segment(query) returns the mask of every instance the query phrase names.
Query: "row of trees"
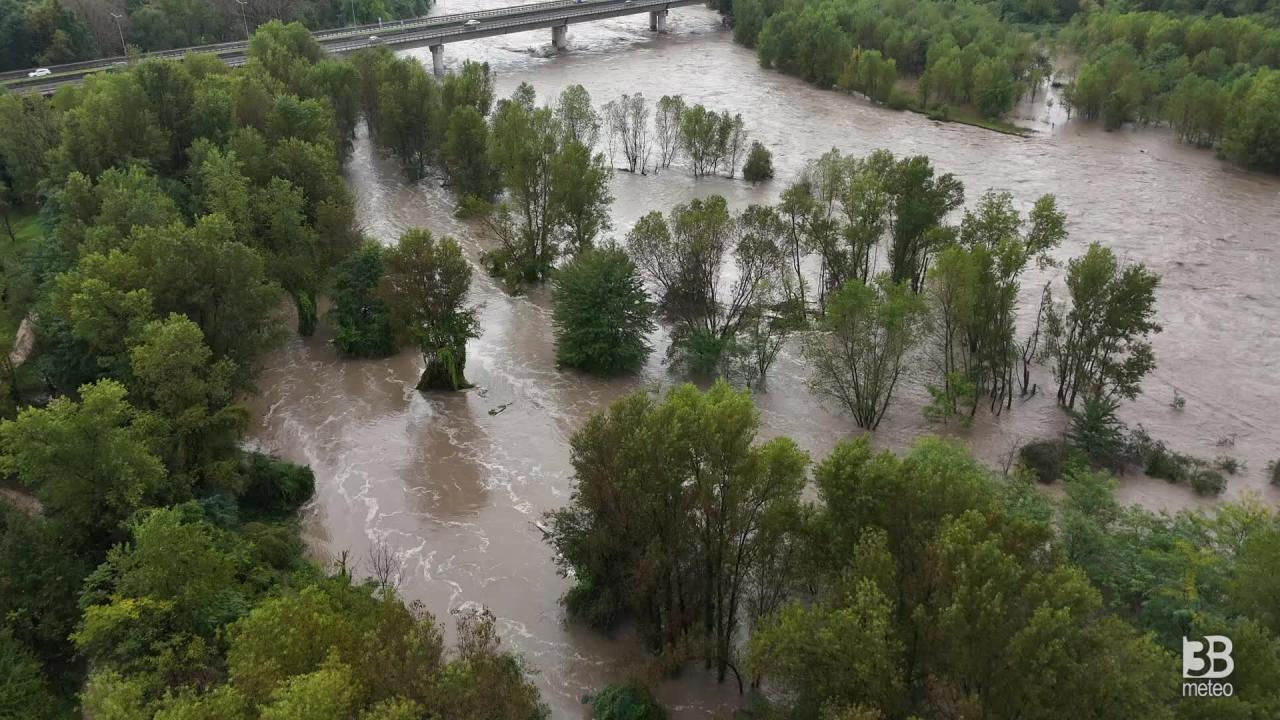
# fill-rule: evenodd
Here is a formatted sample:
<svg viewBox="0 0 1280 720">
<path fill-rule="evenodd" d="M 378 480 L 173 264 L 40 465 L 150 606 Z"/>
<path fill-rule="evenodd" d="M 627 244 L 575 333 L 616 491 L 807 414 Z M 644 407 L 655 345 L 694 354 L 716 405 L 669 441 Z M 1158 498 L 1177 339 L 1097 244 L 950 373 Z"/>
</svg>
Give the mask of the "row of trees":
<svg viewBox="0 0 1280 720">
<path fill-rule="evenodd" d="M 232 0 L 171 0 L 113 6 L 84 0 L 5 0 L 0 3 L 0 71 L 166 49 L 241 40 L 269 21 L 298 22 L 311 29 L 423 16 L 432 7 L 428 0 L 256 0 L 242 4 Z"/>
<path fill-rule="evenodd" d="M 1157 277 L 1142 265 L 1124 263 L 1097 243 L 1067 265 L 1065 301 L 1058 303 L 1047 285 L 1030 332 L 1019 336 L 1021 276 L 1032 263 L 1043 269 L 1054 264 L 1051 254 L 1066 238 L 1066 219 L 1050 195 L 1038 199 L 1024 217 L 1008 193 L 985 193 L 955 226 L 947 221 L 964 200 L 963 186 L 951 174 L 937 174 L 926 157 L 897 158 L 883 149 L 865 157 L 847 157 L 834 150 L 812 163 L 774 206 L 753 205 L 736 214 L 716 195 L 643 216 L 627 235 L 626 245 L 568 263 L 555 282 L 557 340 L 562 364 L 596 372 L 631 371 L 643 363 L 651 349 L 646 340 L 655 313 L 672 325 L 668 359 L 678 368 L 702 375 L 722 375 L 749 383 L 762 381 L 789 336 L 801 331 L 803 353 L 811 366 L 811 389 L 848 409 L 860 427 L 877 428 L 901 379 L 922 379 L 933 398 L 925 413 L 934 419 L 970 421 L 984 398 L 993 413 L 1012 406 L 1014 396 L 1035 393 L 1031 367 L 1047 361 L 1057 383 L 1057 401 L 1070 410 L 1082 399 L 1109 401 L 1135 397 L 1155 362 L 1148 337 L 1161 329 L 1154 319 Z"/>
<path fill-rule="evenodd" d="M 730 115 L 726 110 L 718 113 L 699 104 L 688 105 L 680 95 L 660 97 L 652 109 L 642 94 L 626 94 L 604 105 L 602 114 L 608 156 L 612 162 L 616 150 L 622 154 L 627 171 L 643 173 L 664 170 L 684 158 L 695 178 L 723 173 L 731 178 L 735 177 L 740 161 L 745 158 L 749 145 L 744 122 L 740 114 Z M 771 172 L 755 173 L 752 182 L 767 179 Z M 755 143 L 763 152 L 767 154 L 767 150 Z"/>
<path fill-rule="evenodd" d="M 1113 128 L 1129 122 L 1171 125 L 1184 141 L 1205 147 L 1216 147 L 1226 157 L 1245 166 L 1280 173 L 1280 135 L 1270 120 L 1280 108 L 1280 31 L 1250 18 L 1191 18 L 1156 12 L 1124 13 L 1099 11 L 1079 16 L 1066 33 L 1066 39 L 1086 58 L 1064 95 L 1072 110 L 1089 119 L 1098 119 Z"/>
<path fill-rule="evenodd" d="M 732 5 L 735 40 L 757 50 L 761 64 L 798 76 L 821 87 L 838 86 L 863 93 L 876 100 L 904 107 L 913 103 L 908 94 L 900 97 L 895 87 L 899 76 L 914 77 L 920 106 L 971 105 L 986 117 L 997 118 L 1009 111 L 1022 94 L 1035 92 L 1045 77 L 1047 62 L 1033 52 L 1032 37 L 1005 24 L 989 5 L 976 3 L 940 3 L 929 0 L 901 0 L 890 4 L 860 0 L 827 0 L 817 3 L 787 4 L 753 0 L 740 0 Z"/>
<path fill-rule="evenodd" d="M 373 562 L 374 581 L 358 582 L 347 559 L 333 578 L 306 558 L 292 515 L 314 492 L 310 470 L 245 451 L 239 447 L 250 416 L 235 400 L 252 387 L 257 361 L 283 335 L 290 295 L 303 333 L 312 331 L 317 293 L 335 296 L 340 347 L 354 354 L 376 354 L 408 343 L 421 348 L 427 364 L 422 387 L 462 386 L 465 340 L 476 331 L 474 312 L 463 304 L 471 272 L 457 244 L 414 229 L 393 248 L 361 245 L 340 167 L 364 107 L 358 67 L 326 58 L 302 26 L 273 23 L 256 33 L 245 65 L 233 71 L 214 58 L 193 56 L 179 62 L 148 62 L 60 91 L 51 102 L 37 96 L 0 96 L 0 163 L 14 208 L 40 214 L 35 248 L 8 264 L 6 303 L 32 312 L 37 341 L 8 395 L 39 401 L 0 421 L 0 468 L 19 489 L 0 498 L 0 712 L 4 717 L 187 718 L 540 718 L 548 715 L 517 658 L 499 648 L 493 617 L 483 612 L 460 614 L 456 646 L 447 647 L 435 618 L 397 598 L 389 564 Z"/>
<path fill-rule="evenodd" d="M 667 660 L 698 659 L 745 688 L 765 686 L 770 718 L 950 717 L 960 712 L 994 718 L 1189 718 L 1264 715 L 1280 710 L 1280 694 L 1268 679 L 1279 670 L 1280 633 L 1268 603 L 1275 575 L 1262 570 L 1280 561 L 1280 516 L 1255 504 L 1228 506 L 1216 514 L 1156 515 L 1116 505 L 1109 477 L 1078 470 L 1067 482 L 1067 498 L 1056 506 L 1019 475 L 996 477 L 956 447 L 926 438 L 904 456 L 873 452 L 865 439 L 844 442 L 813 468 L 816 502 L 801 499 L 810 459 L 786 437 L 757 442 L 758 416 L 748 396 L 719 383 L 705 393 L 684 385 L 659 398 L 638 391 L 593 417 L 573 438 L 574 491 L 567 506 L 550 514 L 550 541 L 577 582 L 563 600 L 573 617 L 603 629 L 634 620 L 648 645 Z M 1236 641 L 1235 695 L 1210 700 L 1178 702 L 1180 639 L 1223 631 Z"/>
</svg>

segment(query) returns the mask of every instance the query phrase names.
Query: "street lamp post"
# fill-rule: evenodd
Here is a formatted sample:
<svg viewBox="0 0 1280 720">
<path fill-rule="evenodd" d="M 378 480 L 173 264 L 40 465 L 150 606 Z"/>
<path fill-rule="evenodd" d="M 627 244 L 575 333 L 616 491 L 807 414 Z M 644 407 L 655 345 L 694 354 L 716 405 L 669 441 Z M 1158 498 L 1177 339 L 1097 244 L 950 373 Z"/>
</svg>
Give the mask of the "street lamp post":
<svg viewBox="0 0 1280 720">
<path fill-rule="evenodd" d="M 242 20 L 244 25 L 244 29 L 246 41 L 249 41 L 249 29 L 248 29 L 246 13 L 247 0 L 235 0 L 241 6 Z"/>
<path fill-rule="evenodd" d="M 120 24 L 120 19 L 124 17 L 123 15 L 112 12 L 110 14 L 115 21 L 121 42 L 122 51 L 122 55 L 126 55 L 128 54 L 122 31 Z"/>
</svg>

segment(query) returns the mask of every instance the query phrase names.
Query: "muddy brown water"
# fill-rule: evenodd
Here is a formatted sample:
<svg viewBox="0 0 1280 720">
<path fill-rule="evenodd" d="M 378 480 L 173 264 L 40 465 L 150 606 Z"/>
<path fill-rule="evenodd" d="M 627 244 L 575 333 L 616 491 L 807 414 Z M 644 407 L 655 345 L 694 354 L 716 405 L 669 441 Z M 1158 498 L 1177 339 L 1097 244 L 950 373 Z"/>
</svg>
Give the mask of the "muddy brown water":
<svg viewBox="0 0 1280 720">
<path fill-rule="evenodd" d="M 571 27 L 569 52 L 551 56 L 547 31 L 446 46 L 450 67 L 469 57 L 493 64 L 501 96 L 526 80 L 546 99 L 571 84 L 583 83 L 598 105 L 626 91 L 652 98 L 679 92 L 690 101 L 742 113 L 753 136 L 773 149 L 779 180 L 758 187 L 726 179 L 693 179 L 681 168 L 650 176 L 615 175 L 612 233 L 620 237 L 641 214 L 696 196 L 721 193 L 735 206 L 772 201 L 804 163 L 832 147 L 859 155 L 884 146 L 899 154 L 923 154 L 964 181 L 970 201 L 987 189 L 1010 191 L 1024 212 L 1039 194 L 1053 192 L 1070 219 L 1071 237 L 1057 255 L 1068 259 L 1096 240 L 1160 272 L 1159 317 L 1166 330 L 1154 341 L 1159 367 L 1122 414 L 1179 450 L 1206 456 L 1227 453 L 1246 462 L 1246 471 L 1230 480 L 1227 498 L 1252 492 L 1275 504 L 1280 493 L 1266 484 L 1265 463 L 1280 455 L 1280 312 L 1280 180 L 1237 170 L 1158 131 L 1107 133 L 1086 124 L 1070 123 L 1042 98 L 1017 111 L 1034 136 L 1020 138 L 889 111 L 759 68 L 751 52 L 733 44 L 711 11 L 687 7 L 671 12 L 671 34 L 654 38 L 643 15 Z M 340 361 L 324 336 L 292 340 L 266 360 L 254 405 L 253 443 L 315 469 L 318 493 L 302 514 L 311 551 L 324 558 L 346 551 L 368 570 L 368 549 L 382 543 L 396 552 L 403 568 L 400 589 L 447 624 L 449 611 L 478 602 L 498 615 L 504 641 L 524 655 L 555 718 L 586 717 L 580 695 L 635 672 L 646 656 L 626 633 L 609 639 L 566 622 L 558 600 L 567 587 L 532 521 L 568 500 L 568 438 L 586 417 L 626 391 L 672 383 L 662 364 L 665 332 L 655 332 L 656 354 L 638 377 L 605 381 L 556 370 L 546 292 L 510 298 L 478 271 L 470 297 L 479 306 L 483 335 L 469 345 L 467 373 L 477 389 L 449 396 L 420 394 L 413 389 L 422 362 L 413 352 L 378 361 Z M 365 231 L 386 244 L 413 225 L 457 236 L 474 262 L 483 248 L 482 234 L 452 216 L 452 199 L 433 181 L 407 185 L 394 162 L 382 158 L 361 137 L 347 171 Z M 874 441 L 899 450 L 927 432 L 958 436 L 995 467 L 1021 442 L 1058 432 L 1064 421 L 1047 393 L 1021 402 L 998 418 L 983 417 L 965 432 L 926 423 L 919 381 L 907 379 Z M 767 389 L 757 396 L 765 436 L 788 434 L 819 459 L 840 439 L 859 432 L 847 415 L 818 401 L 805 388 L 805 368 L 790 347 L 773 368 Z M 692 670 L 658 689 L 678 718 L 726 717 L 737 702 L 736 692 Z M 1201 504 L 1187 488 L 1130 476 L 1119 489 L 1122 500 L 1168 511 Z M 1024 280 L 1023 315 L 1033 313 L 1041 284 L 1062 271 L 1032 272 Z M 489 0 L 442 1 L 435 13 L 478 9 Z M 1175 389 L 1186 398 L 1185 410 L 1170 407 Z M 430 66 L 428 52 L 409 51 Z"/>
</svg>

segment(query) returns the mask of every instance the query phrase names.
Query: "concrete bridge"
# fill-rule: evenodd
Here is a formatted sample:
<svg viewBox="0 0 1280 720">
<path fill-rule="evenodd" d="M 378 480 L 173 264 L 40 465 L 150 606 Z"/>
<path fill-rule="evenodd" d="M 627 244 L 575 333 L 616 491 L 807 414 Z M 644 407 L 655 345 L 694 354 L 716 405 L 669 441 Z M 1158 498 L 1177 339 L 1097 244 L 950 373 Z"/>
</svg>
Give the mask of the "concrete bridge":
<svg viewBox="0 0 1280 720">
<path fill-rule="evenodd" d="M 558 50 L 566 49 L 568 25 L 648 12 L 650 31 L 665 32 L 669 8 L 700 4 L 705 0 L 554 0 L 545 2 L 464 13 L 426 17 L 312 32 L 315 39 L 331 54 L 345 54 L 380 45 L 399 48 L 428 46 L 431 50 L 434 71 L 438 77 L 444 73 L 444 44 L 546 28 L 551 28 L 551 44 Z M 7 89 L 51 93 L 63 85 L 80 83 L 86 75 L 122 69 L 139 58 L 119 56 L 49 67 L 50 74 L 34 78 L 27 77 L 30 69 L 0 73 L 0 84 Z M 153 52 L 140 59 L 179 59 L 194 52 L 212 54 L 234 67 L 247 61 L 247 40 Z"/>
</svg>

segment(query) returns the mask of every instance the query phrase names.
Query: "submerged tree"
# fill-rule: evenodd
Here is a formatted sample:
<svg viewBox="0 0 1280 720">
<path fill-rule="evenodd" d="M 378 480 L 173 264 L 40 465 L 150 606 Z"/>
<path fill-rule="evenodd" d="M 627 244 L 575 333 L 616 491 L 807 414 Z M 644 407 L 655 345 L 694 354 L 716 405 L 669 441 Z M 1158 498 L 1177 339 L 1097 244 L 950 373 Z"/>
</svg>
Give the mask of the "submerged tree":
<svg viewBox="0 0 1280 720">
<path fill-rule="evenodd" d="M 383 357 L 396 351 L 389 313 L 385 301 L 376 292 L 384 272 L 383 260 L 384 248 L 375 241 L 369 240 L 355 253 L 334 270 L 332 297 L 334 305 L 331 314 L 335 329 L 334 343 L 342 354 L 357 357 Z"/>
<path fill-rule="evenodd" d="M 746 161 L 743 167 L 743 179 L 753 183 L 766 181 L 774 178 L 774 171 L 771 152 L 758 141 L 753 141 L 748 152 Z"/>
<path fill-rule="evenodd" d="M 650 110 L 643 95 L 638 93 L 634 95 L 625 94 L 607 103 L 603 109 L 604 121 L 611 140 L 621 148 L 629 172 L 645 173 L 651 151 L 651 143 L 649 135 L 649 120 Z"/>
<path fill-rule="evenodd" d="M 638 620 L 647 642 L 656 649 L 671 651 L 687 640 L 700 640 L 706 666 L 715 668 L 721 681 L 735 665 L 736 638 L 750 572 L 767 550 L 763 529 L 772 515 L 797 507 L 808 457 L 790 440 L 783 438 L 755 445 L 760 419 L 748 395 L 720 382 L 704 393 L 689 384 L 673 389 L 661 402 L 640 391 L 618 400 L 607 411 L 595 415 L 571 440 L 576 485 L 569 505 L 551 514 L 551 541 L 564 568 L 574 570 L 577 583 L 564 598 L 570 612 L 596 626 L 609 627 L 629 617 Z"/>
<path fill-rule="evenodd" d="M 592 105 L 590 94 L 581 84 L 568 86 L 560 95 L 555 111 L 557 120 L 562 128 L 565 142 L 577 142 L 593 152 L 597 142 L 601 126 L 601 118 Z"/>
<path fill-rule="evenodd" d="M 889 252 L 890 271 L 894 282 L 908 282 L 914 292 L 919 292 L 923 286 L 930 259 L 935 250 L 943 245 L 947 235 L 942 229 L 942 224 L 947 215 L 963 203 L 964 195 L 962 183 L 949 173 L 935 176 L 935 170 L 926 156 L 916 156 L 899 160 L 895 168 L 890 186 L 893 197 L 893 213 L 891 217 L 891 244 Z"/>
<path fill-rule="evenodd" d="M 608 208 L 612 200 L 608 185 L 609 177 L 604 157 L 575 137 L 590 134 L 590 119 L 581 116 L 585 109 L 571 97 L 559 114 L 577 127 L 567 131 L 553 108 L 535 108 L 532 88 L 523 84 L 510 99 L 501 101 L 493 119 L 491 159 L 510 195 L 487 224 L 503 247 L 484 256 L 493 274 L 505 278 L 510 286 L 545 279 L 562 251 L 579 252 L 591 246 L 597 236 L 609 228 Z"/>
<path fill-rule="evenodd" d="M 628 236 L 628 249 L 640 269 L 659 290 L 659 308 L 675 325 L 669 357 L 697 374 L 731 373 L 741 354 L 756 355 L 754 348 L 744 347 L 742 330 L 763 312 L 774 313 L 769 281 L 783 268 L 776 235 L 779 226 L 770 209 L 752 206 L 739 217 L 731 216 L 724 198 L 716 194 L 704 200 L 696 199 L 672 209 L 669 221 L 656 211 L 642 218 Z M 731 284 L 721 283 L 721 274 L 731 253 L 735 263 L 736 277 Z"/>
<path fill-rule="evenodd" d="M 813 367 L 810 385 L 815 392 L 837 400 L 850 411 L 859 427 L 874 430 L 885 414 L 902 371 L 905 357 L 917 341 L 924 308 L 922 300 L 901 283 L 894 283 L 882 274 L 871 286 L 854 279 L 830 297 L 823 332 L 812 337 L 804 350 Z"/>
<path fill-rule="evenodd" d="M 659 151 L 658 168 L 667 169 L 675 159 L 680 149 L 680 135 L 681 119 L 687 107 L 681 95 L 669 96 L 665 95 L 658 100 L 654 119 L 655 133 Z"/>
<path fill-rule="evenodd" d="M 426 365 L 417 386 L 418 390 L 457 390 L 469 386 L 464 375 L 467 339 L 478 337 L 479 328 L 475 309 L 465 306 L 465 297 L 470 285 L 472 271 L 455 240 L 448 237 L 438 241 L 426 229 L 411 229 L 402 235 L 397 246 L 386 249 L 383 261 L 385 271 L 379 285 L 379 294 L 390 310 L 394 328 L 402 343 L 415 345 L 421 352 Z"/>
<path fill-rule="evenodd" d="M 553 284 L 554 313 L 557 359 L 560 364 L 593 373 L 607 375 L 636 370 L 644 362 L 652 350 L 646 335 L 653 330 L 652 307 L 636 267 L 622 248 L 610 246 L 581 253 L 555 273 Z"/>
<path fill-rule="evenodd" d="M 1058 382 L 1057 401 L 1068 408 L 1073 408 L 1080 394 L 1087 398 L 1135 398 L 1139 392 L 1142 379 L 1154 369 L 1155 361 L 1149 337 L 1162 329 L 1155 321 L 1155 291 L 1160 278 L 1141 264 L 1120 263 L 1110 249 L 1094 242 L 1083 257 L 1073 259 L 1068 266 L 1067 286 L 1069 306 L 1051 306 L 1048 317 L 1048 353 L 1053 362 L 1054 375 Z"/>
</svg>

